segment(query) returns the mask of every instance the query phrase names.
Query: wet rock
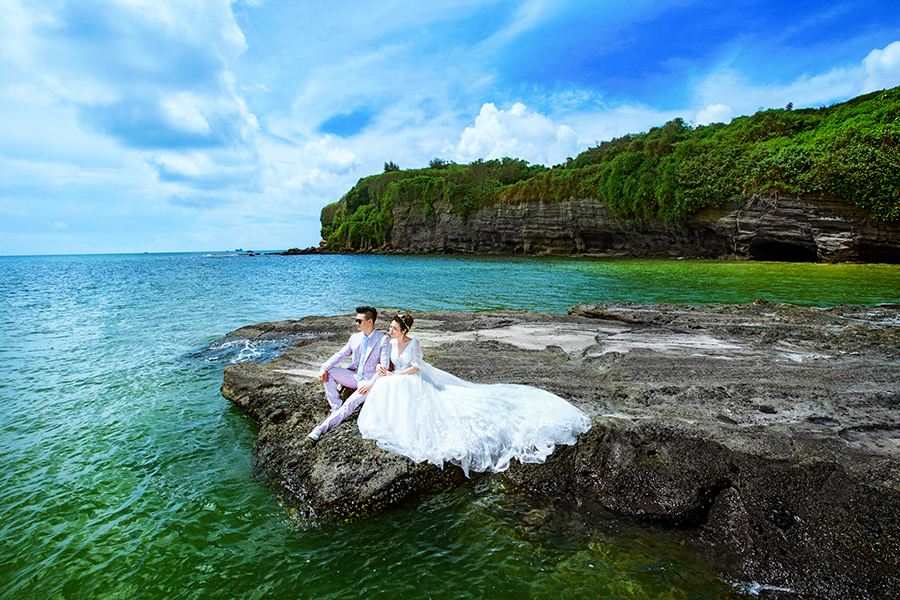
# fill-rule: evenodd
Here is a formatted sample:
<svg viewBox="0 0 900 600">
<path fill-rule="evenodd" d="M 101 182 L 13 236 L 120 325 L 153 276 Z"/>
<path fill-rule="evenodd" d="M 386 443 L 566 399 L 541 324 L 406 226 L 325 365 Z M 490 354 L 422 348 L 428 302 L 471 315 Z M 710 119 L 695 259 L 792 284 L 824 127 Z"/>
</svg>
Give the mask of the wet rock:
<svg viewBox="0 0 900 600">
<path fill-rule="evenodd" d="M 476 382 L 515 382 L 538 386 L 563 396 L 592 416 L 593 427 L 572 447 L 558 447 L 545 464 L 513 464 L 505 477 L 532 494 L 677 529 L 715 556 L 725 576 L 793 590 L 802 597 L 889 598 L 900 592 L 900 432 L 898 418 L 900 308 L 845 306 L 821 309 L 760 302 L 749 305 L 704 306 L 611 304 L 577 305 L 566 315 L 515 312 L 461 313 L 434 312 L 417 315 L 416 328 L 429 363 Z M 261 425 L 254 449 L 254 469 L 306 522 L 355 519 L 459 484 L 464 478 L 459 468 L 415 464 L 360 437 L 353 417 L 312 445 L 304 436 L 328 412 L 323 392 L 314 376 L 320 363 L 343 344 L 350 333 L 345 316 L 257 325 L 243 331 L 272 335 L 287 327 L 299 342 L 279 358 L 263 365 L 244 363 L 226 368 L 222 392 Z M 537 512 L 527 518 L 539 525 L 547 516 Z"/>
</svg>

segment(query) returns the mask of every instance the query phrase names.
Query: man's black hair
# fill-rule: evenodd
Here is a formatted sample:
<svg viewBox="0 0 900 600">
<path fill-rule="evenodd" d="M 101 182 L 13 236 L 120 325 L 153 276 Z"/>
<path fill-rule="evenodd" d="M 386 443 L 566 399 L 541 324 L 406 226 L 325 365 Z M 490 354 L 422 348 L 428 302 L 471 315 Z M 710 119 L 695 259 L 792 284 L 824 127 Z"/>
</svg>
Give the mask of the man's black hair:
<svg viewBox="0 0 900 600">
<path fill-rule="evenodd" d="M 366 318 L 372 320 L 373 322 L 377 320 L 377 311 L 375 308 L 368 306 L 361 306 L 356 309 L 357 314 L 365 314 Z"/>
</svg>

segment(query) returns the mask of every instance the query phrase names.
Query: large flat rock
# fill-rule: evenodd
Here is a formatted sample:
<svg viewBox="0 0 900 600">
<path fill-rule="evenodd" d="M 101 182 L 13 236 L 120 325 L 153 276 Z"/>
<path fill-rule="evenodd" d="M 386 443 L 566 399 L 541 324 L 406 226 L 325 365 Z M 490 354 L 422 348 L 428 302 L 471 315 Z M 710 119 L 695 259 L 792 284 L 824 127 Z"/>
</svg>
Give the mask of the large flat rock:
<svg viewBox="0 0 900 600">
<path fill-rule="evenodd" d="M 547 500 L 576 512 L 583 525 L 612 513 L 678 528 L 712 554 L 727 575 L 792 589 L 803 597 L 889 598 L 900 592 L 900 364 L 900 308 L 892 307 L 803 308 L 762 302 L 751 305 L 577 305 L 566 315 L 520 312 L 434 312 L 418 314 L 413 333 L 421 339 L 428 362 L 471 381 L 524 383 L 547 389 L 569 400 L 592 417 L 593 426 L 574 446 L 558 448 L 544 465 L 513 465 L 504 476 Z M 261 424 L 254 454 L 256 470 L 293 511 L 309 523 L 358 518 L 462 482 L 460 469 L 416 464 L 362 439 L 352 418 L 313 445 L 304 436 L 327 413 L 324 393 L 314 377 L 319 365 L 345 342 L 353 327 L 347 315 L 252 325 L 228 335 L 253 341 L 290 340 L 292 349 L 267 364 L 240 363 L 226 369 L 222 392 Z"/>
</svg>

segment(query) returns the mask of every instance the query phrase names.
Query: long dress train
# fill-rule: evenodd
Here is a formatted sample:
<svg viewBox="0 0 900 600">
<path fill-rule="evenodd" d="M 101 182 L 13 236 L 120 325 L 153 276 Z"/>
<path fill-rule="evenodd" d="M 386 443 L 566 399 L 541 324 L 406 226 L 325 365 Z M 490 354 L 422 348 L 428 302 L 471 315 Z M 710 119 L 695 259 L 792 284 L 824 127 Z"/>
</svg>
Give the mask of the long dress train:
<svg viewBox="0 0 900 600">
<path fill-rule="evenodd" d="M 508 469 L 512 457 L 524 462 L 543 462 L 553 451 L 556 444 L 573 445 L 576 437 L 590 428 L 590 420 L 583 412 L 560 397 L 535 387 L 513 384 L 476 384 L 461 379 L 424 362 L 419 339 L 413 338 L 401 354 L 395 340 L 391 340 L 391 359 L 397 372 L 413 365 L 420 370 L 412 374 L 387 376 L 379 378 L 368 395 L 358 418 L 358 426 L 364 438 L 374 439 L 379 447 L 408 457 L 417 462 L 427 461 L 441 467 L 447 462 L 460 466 L 468 476 L 470 470 L 499 472 Z"/>
</svg>

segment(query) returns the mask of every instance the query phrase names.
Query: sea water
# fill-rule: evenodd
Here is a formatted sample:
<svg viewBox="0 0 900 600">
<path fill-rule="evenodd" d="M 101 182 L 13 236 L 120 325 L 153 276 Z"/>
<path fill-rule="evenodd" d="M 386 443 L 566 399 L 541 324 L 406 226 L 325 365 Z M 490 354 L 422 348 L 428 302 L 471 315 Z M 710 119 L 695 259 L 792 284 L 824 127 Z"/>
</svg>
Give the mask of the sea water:
<svg viewBox="0 0 900 600">
<path fill-rule="evenodd" d="M 536 310 L 562 313 L 578 302 L 613 301 L 707 303 L 745 303 L 757 299 L 813 305 L 900 303 L 900 267 L 884 265 L 833 265 L 506 257 L 250 256 L 222 253 L 81 256 L 0 257 L 0 599 L 267 598 L 517 598 L 599 597 L 608 598 L 724 598 L 750 588 L 725 580 L 666 532 L 615 520 L 586 527 L 579 521 L 541 527 L 545 509 L 505 485 L 502 477 L 479 477 L 455 491 L 354 524 L 309 527 L 297 521 L 253 475 L 250 460 L 257 427 L 219 393 L 224 366 L 242 360 L 267 361 L 282 350 L 277 342 L 264 346 L 216 342 L 226 333 L 247 324 L 317 315 L 348 314 L 361 304 L 409 310 Z"/>
</svg>

